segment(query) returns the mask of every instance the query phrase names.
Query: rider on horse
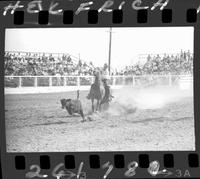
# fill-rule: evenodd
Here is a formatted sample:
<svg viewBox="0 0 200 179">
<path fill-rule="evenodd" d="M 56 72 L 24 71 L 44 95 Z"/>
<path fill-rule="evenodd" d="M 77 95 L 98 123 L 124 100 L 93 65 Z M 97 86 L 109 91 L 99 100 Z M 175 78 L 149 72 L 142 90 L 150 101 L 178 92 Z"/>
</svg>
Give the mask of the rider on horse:
<svg viewBox="0 0 200 179">
<path fill-rule="evenodd" d="M 87 95 L 87 99 L 91 99 L 92 97 L 92 88 L 95 83 L 96 86 L 100 86 L 100 84 L 98 84 L 102 81 L 99 81 L 100 75 L 100 71 L 96 71 L 98 70 L 94 71 L 95 80 L 93 85 L 92 83 L 92 86 L 91 86 L 89 94 Z"/>
<path fill-rule="evenodd" d="M 100 107 L 103 104 L 110 104 L 108 103 L 112 100 L 113 96 L 111 94 L 110 86 L 108 84 L 108 80 L 109 76 L 106 74 L 104 73 L 103 75 L 102 71 L 98 71 L 100 70 L 97 71 L 94 73 L 95 77 L 95 83 L 93 84 L 92 85 L 89 93 L 87 97 L 87 99 L 91 99 L 93 95 L 91 94 L 93 94 L 92 87 L 94 84 L 103 83 L 102 87 L 104 88 L 104 94 L 101 98 L 100 103 Z"/>
</svg>

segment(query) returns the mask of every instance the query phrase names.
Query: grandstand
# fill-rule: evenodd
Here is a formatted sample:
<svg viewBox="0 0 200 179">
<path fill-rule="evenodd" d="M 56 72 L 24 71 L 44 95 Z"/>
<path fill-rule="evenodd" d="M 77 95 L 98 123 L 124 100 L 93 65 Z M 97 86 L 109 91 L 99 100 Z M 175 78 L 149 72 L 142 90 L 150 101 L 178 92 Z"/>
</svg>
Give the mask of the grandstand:
<svg viewBox="0 0 200 179">
<path fill-rule="evenodd" d="M 74 56 L 68 54 L 54 53 L 41 53 L 27 52 L 29 53 L 23 52 L 5 52 L 5 75 L 10 76 L 25 76 L 30 75 L 28 76 L 48 75 L 52 76 L 57 75 L 87 75 L 92 73 L 92 69 L 94 69 L 92 62 L 88 63 L 84 62 L 80 59 Z"/>
<path fill-rule="evenodd" d="M 78 58 L 68 54 L 54 53 L 50 53 L 18 52 L 5 52 L 5 76 L 38 76 L 47 75 L 52 76 L 56 75 L 67 76 L 76 76 L 81 75 L 85 76 L 89 75 L 93 75 L 93 71 L 97 68 L 103 68 L 101 67 L 94 67 L 93 62 L 88 63 Z M 112 70 L 111 75 L 145 75 L 152 74 L 157 75 L 172 74 L 176 75 L 185 74 L 192 74 L 193 58 L 193 54 L 189 52 L 182 52 L 182 51 L 178 54 L 148 54 L 150 55 L 144 54 L 140 55 L 139 60 L 144 59 L 142 60 L 146 62 L 142 64 L 136 64 L 127 66 L 123 69 L 119 70 Z M 108 66 L 104 64 L 104 68 L 108 68 Z"/>
<path fill-rule="evenodd" d="M 5 52 L 5 87 L 10 87 L 14 88 L 21 87 L 46 87 L 75 86 L 79 87 L 84 86 L 90 86 L 94 79 L 93 74 L 96 69 L 103 71 L 107 70 L 108 66 L 106 63 L 103 67 L 95 67 L 91 62 L 89 63 L 71 55 L 62 53 L 45 53 L 23 52 Z M 110 79 L 109 81 L 111 86 L 135 85 L 135 86 L 159 84 L 174 85 L 178 83 L 178 79 L 182 77 L 188 81 L 187 76 L 192 76 L 193 70 L 193 54 L 189 52 L 184 52 L 182 51 L 178 54 L 144 54 L 139 57 L 139 60 L 143 60 L 144 63 L 136 63 L 136 64 L 127 66 L 120 70 L 112 69 Z"/>
</svg>

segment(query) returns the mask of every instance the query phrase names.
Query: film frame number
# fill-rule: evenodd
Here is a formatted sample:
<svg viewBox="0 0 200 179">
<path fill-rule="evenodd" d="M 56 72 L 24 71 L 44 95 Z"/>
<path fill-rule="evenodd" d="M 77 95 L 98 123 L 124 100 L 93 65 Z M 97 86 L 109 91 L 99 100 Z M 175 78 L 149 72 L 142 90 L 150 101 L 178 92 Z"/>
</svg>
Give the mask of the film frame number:
<svg viewBox="0 0 200 179">
<path fill-rule="evenodd" d="M 136 170 L 138 166 L 138 163 L 135 161 L 129 163 L 127 168 L 129 169 L 124 173 L 126 174 L 123 174 L 127 177 L 131 177 L 135 175 L 136 175 Z"/>
<path fill-rule="evenodd" d="M 43 174 L 40 174 L 41 170 L 40 166 L 36 165 L 31 165 L 30 168 L 30 170 L 33 170 L 31 171 L 27 173 L 26 172 L 26 176 L 25 174 L 26 178 L 32 178 L 36 177 L 41 178 L 45 178 L 49 176 L 45 174 L 41 175 Z M 37 170 L 34 171 L 35 168 Z"/>
<path fill-rule="evenodd" d="M 75 173 L 69 170 L 64 171 L 63 169 L 60 169 L 65 166 L 64 163 L 60 163 L 54 167 L 54 168 L 51 173 L 51 175 L 57 179 L 82 179 L 86 179 L 87 175 L 85 174 L 87 173 L 82 171 L 84 163 L 82 161 L 79 165 L 77 173 Z M 174 175 L 176 177 L 190 177 L 190 174 L 189 170 L 182 171 L 181 169 L 178 169 L 173 172 L 169 170 L 165 169 L 160 170 L 160 162 L 156 160 L 151 162 L 150 162 L 149 166 L 147 169 L 148 174 L 154 177 L 158 175 L 162 175 L 165 177 L 172 175 Z M 41 174 L 41 169 L 39 165 L 35 165 L 35 164 L 30 166 L 30 171 L 25 174 L 25 177 L 30 179 L 33 178 L 37 177 L 38 178 L 46 178 L 50 175 L 45 174 Z M 136 171 L 139 166 L 138 162 L 136 161 L 131 161 L 127 166 L 125 173 L 124 171 L 124 175 L 127 179 L 136 175 Z M 109 174 L 113 171 L 114 167 L 114 166 L 109 160 L 102 165 L 102 169 L 107 169 L 104 174 L 102 178 L 105 179 L 107 179 Z"/>
<path fill-rule="evenodd" d="M 65 171 L 60 168 L 63 167 L 64 167 L 64 163 L 60 163 L 53 168 L 55 169 L 53 169 L 51 174 L 53 174 L 51 175 L 57 179 L 60 179 L 64 177 L 66 178 L 64 179 L 70 179 L 74 177 L 76 177 L 78 179 L 85 179 L 86 177 L 86 172 L 82 172 L 83 164 L 85 163 L 81 162 L 79 166 L 77 174 L 76 174 L 69 170 Z M 36 178 L 34 177 L 42 178 L 46 178 L 49 176 L 46 174 L 40 174 L 41 170 L 41 168 L 37 165 L 32 165 L 30 166 L 30 170 L 33 170 L 28 172 L 27 172 L 25 176 L 27 177 L 25 178 Z M 32 171 L 35 169 L 36 169 L 36 171 Z"/>
<path fill-rule="evenodd" d="M 110 162 L 108 162 L 104 164 L 103 165 L 102 167 L 103 169 L 108 168 L 108 169 L 105 174 L 104 173 L 103 179 L 106 179 L 109 174 L 110 174 L 114 167 L 113 166 Z"/>
</svg>

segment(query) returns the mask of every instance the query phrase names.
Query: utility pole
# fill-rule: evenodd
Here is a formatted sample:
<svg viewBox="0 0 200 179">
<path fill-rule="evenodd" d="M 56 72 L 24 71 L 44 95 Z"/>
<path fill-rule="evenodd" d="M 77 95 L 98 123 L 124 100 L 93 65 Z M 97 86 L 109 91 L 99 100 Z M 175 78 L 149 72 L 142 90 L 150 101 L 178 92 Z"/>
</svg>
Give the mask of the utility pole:
<svg viewBox="0 0 200 179">
<path fill-rule="evenodd" d="M 78 55 L 79 57 L 79 62 L 80 60 L 80 52 Z"/>
<path fill-rule="evenodd" d="M 109 51 L 108 64 L 109 75 L 110 77 L 111 69 L 111 53 L 112 39 L 112 28 L 110 28 L 109 35 L 110 33 L 109 38 Z"/>
</svg>

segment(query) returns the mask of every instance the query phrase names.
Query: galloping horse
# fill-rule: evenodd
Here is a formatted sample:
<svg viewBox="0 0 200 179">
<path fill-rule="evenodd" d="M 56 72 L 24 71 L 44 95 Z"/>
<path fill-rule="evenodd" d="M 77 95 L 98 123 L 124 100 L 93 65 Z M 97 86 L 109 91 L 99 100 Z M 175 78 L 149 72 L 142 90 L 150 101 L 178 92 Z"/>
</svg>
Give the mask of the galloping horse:
<svg viewBox="0 0 200 179">
<path fill-rule="evenodd" d="M 94 102 L 95 98 L 97 100 L 96 111 L 100 111 L 101 109 L 101 105 L 100 103 L 103 98 L 105 94 L 105 89 L 103 85 L 102 78 L 100 72 L 97 72 L 95 75 L 95 80 L 93 84 L 91 86 L 90 91 L 87 97 L 89 99 L 91 99 L 92 105 L 92 109 L 93 113 L 95 111 Z"/>
</svg>

